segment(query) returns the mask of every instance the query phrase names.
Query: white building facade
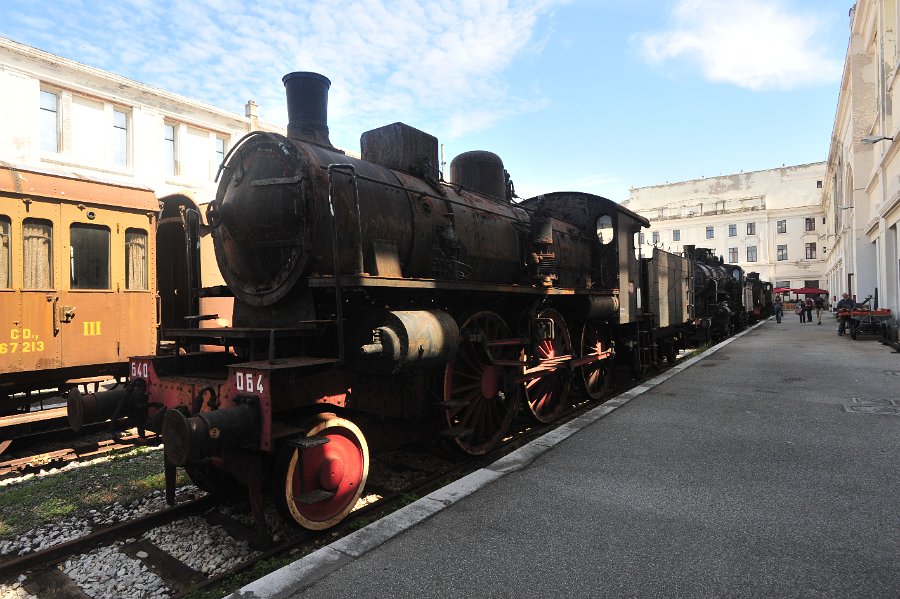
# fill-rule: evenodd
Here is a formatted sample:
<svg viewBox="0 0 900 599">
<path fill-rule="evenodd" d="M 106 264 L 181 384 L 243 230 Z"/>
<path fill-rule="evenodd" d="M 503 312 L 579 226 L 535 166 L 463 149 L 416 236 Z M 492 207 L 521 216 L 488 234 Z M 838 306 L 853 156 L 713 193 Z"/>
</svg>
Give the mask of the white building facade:
<svg viewBox="0 0 900 599">
<path fill-rule="evenodd" d="M 201 204 L 212 200 L 215 194 L 217 168 L 228 151 L 243 135 L 255 129 L 284 133 L 284 128 L 259 123 L 257 106 L 252 100 L 247 103 L 243 116 L 158 89 L 0 37 L 0 160 L 22 167 L 76 174 L 89 178 L 150 188 L 160 197 L 171 193 L 188 192 Z"/>
<path fill-rule="evenodd" d="M 893 106 L 900 105 L 900 51 L 897 40 L 900 18 L 897 0 L 859 0 L 850 13 L 850 36 L 828 158 L 823 208 L 827 215 L 827 236 L 835 248 L 826 261 L 826 276 L 831 286 L 851 294 L 860 302 L 871 296 L 870 305 L 891 309 L 895 316 L 900 308 L 900 267 L 898 223 L 900 219 L 900 119 L 893 118 Z"/>
<path fill-rule="evenodd" d="M 673 252 L 681 252 L 686 244 L 711 249 L 727 263 L 738 264 L 748 272 L 759 272 L 762 280 L 771 281 L 775 287 L 825 287 L 825 257 L 831 249 L 827 243 L 826 225 L 821 204 L 826 165 L 822 162 L 632 189 L 628 200 L 623 205 L 649 219 L 652 227 L 644 233 L 644 243 Z"/>
</svg>

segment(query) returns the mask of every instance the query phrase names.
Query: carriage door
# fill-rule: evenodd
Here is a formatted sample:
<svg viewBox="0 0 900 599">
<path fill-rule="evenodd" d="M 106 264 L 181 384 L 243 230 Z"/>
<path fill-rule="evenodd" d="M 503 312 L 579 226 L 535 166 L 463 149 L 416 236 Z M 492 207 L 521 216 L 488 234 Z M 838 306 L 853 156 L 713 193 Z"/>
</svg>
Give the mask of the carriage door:
<svg viewBox="0 0 900 599">
<path fill-rule="evenodd" d="M 119 355 L 122 359 L 132 356 L 149 355 L 156 352 L 157 317 L 155 274 L 155 265 L 151 257 L 155 255 L 155 236 L 151 235 L 155 223 L 144 215 L 123 214 L 121 231 L 118 237 L 119 244 L 114 244 L 113 257 L 114 283 L 119 291 L 120 306 L 119 315 L 121 345 Z M 118 266 L 124 258 L 124 266 Z"/>
<path fill-rule="evenodd" d="M 65 204 L 62 209 L 65 230 L 60 233 L 66 244 L 63 248 L 63 265 L 62 278 L 59 282 L 60 300 L 57 317 L 62 345 L 62 361 L 66 367 L 89 364 L 103 365 L 119 361 L 119 333 L 117 292 L 112 273 L 112 246 L 117 234 L 117 222 L 109 217 L 109 213 L 97 208 Z"/>
<path fill-rule="evenodd" d="M 54 311 L 59 303 L 59 249 L 62 233 L 59 227 L 60 206 L 55 203 L 37 202 L 28 199 L 7 203 L 14 215 L 0 209 L 0 249 L 5 255 L 0 260 L 0 268 L 6 271 L 0 280 L 0 307 L 0 372 L 17 372 L 59 368 L 61 364 L 61 349 Z"/>
</svg>

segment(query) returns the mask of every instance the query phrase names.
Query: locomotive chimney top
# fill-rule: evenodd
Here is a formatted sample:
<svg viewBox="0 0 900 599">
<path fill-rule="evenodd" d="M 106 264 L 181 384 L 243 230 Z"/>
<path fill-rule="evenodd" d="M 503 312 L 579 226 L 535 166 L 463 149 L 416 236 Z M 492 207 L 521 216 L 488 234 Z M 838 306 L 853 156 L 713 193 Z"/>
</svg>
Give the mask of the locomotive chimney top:
<svg viewBox="0 0 900 599">
<path fill-rule="evenodd" d="M 329 138 L 327 122 L 327 95 L 331 84 L 330 80 L 321 74 L 310 72 L 291 72 L 282 78 L 286 91 L 289 122 L 287 128 L 288 137 L 295 140 L 311 142 L 329 148 L 333 148 Z"/>
</svg>

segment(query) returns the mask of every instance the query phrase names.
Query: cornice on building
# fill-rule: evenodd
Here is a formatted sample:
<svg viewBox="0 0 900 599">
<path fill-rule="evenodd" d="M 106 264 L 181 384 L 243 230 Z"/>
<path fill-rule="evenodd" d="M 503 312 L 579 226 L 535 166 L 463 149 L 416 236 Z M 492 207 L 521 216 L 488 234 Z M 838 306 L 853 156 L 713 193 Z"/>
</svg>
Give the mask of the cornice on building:
<svg viewBox="0 0 900 599">
<path fill-rule="evenodd" d="M 184 122 L 187 113 L 195 119 L 197 125 L 209 129 L 215 129 L 215 122 L 230 121 L 233 126 L 240 125 L 247 129 L 252 117 L 223 109 L 204 102 L 157 88 L 131 79 L 34 48 L 0 36 L 0 69 L 17 70 L 24 76 L 39 76 L 41 80 L 49 85 L 101 100 L 126 105 L 140 104 L 173 116 Z M 283 132 L 285 128 L 259 122 L 259 129 Z"/>
</svg>

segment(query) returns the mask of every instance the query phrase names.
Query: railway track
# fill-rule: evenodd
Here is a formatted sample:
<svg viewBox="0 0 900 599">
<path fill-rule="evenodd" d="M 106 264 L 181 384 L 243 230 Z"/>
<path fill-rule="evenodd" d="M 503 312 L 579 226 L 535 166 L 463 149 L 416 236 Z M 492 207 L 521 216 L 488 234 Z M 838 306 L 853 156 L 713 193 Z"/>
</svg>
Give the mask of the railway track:
<svg viewBox="0 0 900 599">
<path fill-rule="evenodd" d="M 0 481 L 16 478 L 31 473 L 35 473 L 55 468 L 60 468 L 70 463 L 94 459 L 108 453 L 130 449 L 137 445 L 158 445 L 158 440 L 154 435 L 149 439 L 142 439 L 135 433 L 130 433 L 114 439 L 106 438 L 99 439 L 86 435 L 80 436 L 63 448 L 53 449 L 48 449 L 45 444 L 38 445 L 23 455 L 10 456 L 6 459 L 0 460 Z"/>
<path fill-rule="evenodd" d="M 303 550 L 304 545 L 313 548 L 323 540 L 351 532 L 378 513 L 389 511 L 407 497 L 435 487 L 445 479 L 474 466 L 476 459 L 453 462 L 432 460 L 431 464 L 440 463 L 440 467 L 422 467 L 422 461 L 407 454 L 393 454 L 383 465 L 376 456 L 372 462 L 377 493 L 369 493 L 346 522 L 335 529 L 319 532 L 282 527 L 273 529 L 275 542 L 266 547 L 257 547 L 246 558 L 226 567 L 205 569 L 194 558 L 208 556 L 204 551 L 188 550 L 186 558 L 181 546 L 171 547 L 172 536 L 188 539 L 200 538 L 215 539 L 216 550 L 227 553 L 229 544 L 252 546 L 255 536 L 249 517 L 241 508 L 242 501 L 230 505 L 210 495 L 180 503 L 174 507 L 98 530 L 74 540 L 0 562 L 0 580 L 12 584 L 18 577 L 28 593 L 41 597 L 83 597 L 85 590 L 70 573 L 78 569 L 73 567 L 83 556 L 93 553 L 120 554 L 137 561 L 165 583 L 169 597 L 180 597 L 192 590 L 211 588 L 265 560 Z M 405 469 L 414 482 L 400 486 L 396 486 L 396 471 Z M 184 533 L 172 535 L 170 531 L 157 532 L 166 528 L 181 527 Z M 95 596 L 122 596 L 117 592 L 112 592 Z M 405 466 L 404 461 L 418 462 L 419 466 Z M 155 596 L 138 594 L 133 596 Z"/>
</svg>

